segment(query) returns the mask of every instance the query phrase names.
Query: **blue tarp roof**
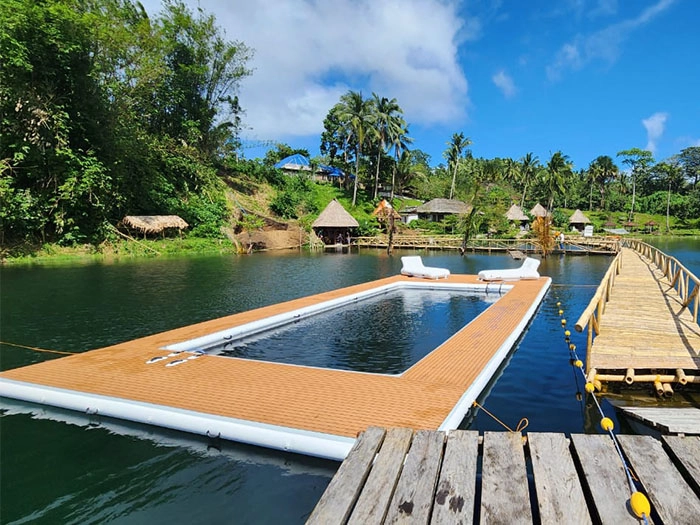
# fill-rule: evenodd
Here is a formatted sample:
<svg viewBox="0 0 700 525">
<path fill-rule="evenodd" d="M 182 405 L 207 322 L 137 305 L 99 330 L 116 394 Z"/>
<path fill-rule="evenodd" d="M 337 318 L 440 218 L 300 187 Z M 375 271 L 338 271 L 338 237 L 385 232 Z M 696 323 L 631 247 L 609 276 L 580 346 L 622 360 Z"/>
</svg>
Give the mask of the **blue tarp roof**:
<svg viewBox="0 0 700 525">
<path fill-rule="evenodd" d="M 299 169 L 302 167 L 309 167 L 310 163 L 308 158 L 300 154 L 294 154 L 283 159 L 274 165 L 275 168 L 286 168 L 284 167 L 295 169 L 293 168 Z"/>
<path fill-rule="evenodd" d="M 323 165 L 319 165 L 318 170 L 329 176 L 336 177 L 341 177 L 345 176 L 344 172 L 340 169 L 336 167 Z"/>
</svg>

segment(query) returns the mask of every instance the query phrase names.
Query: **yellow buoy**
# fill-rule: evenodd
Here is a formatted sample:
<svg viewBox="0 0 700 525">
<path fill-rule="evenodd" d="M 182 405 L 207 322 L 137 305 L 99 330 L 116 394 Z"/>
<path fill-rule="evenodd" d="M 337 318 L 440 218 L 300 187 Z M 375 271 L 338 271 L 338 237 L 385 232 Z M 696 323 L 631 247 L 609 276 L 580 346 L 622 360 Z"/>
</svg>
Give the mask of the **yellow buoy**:
<svg viewBox="0 0 700 525">
<path fill-rule="evenodd" d="M 566 330 L 564 333 L 564 334 L 566 337 L 570 337 L 571 333 L 569 330 Z"/>
<path fill-rule="evenodd" d="M 560 309 L 558 313 L 559 313 L 560 316 L 563 315 L 564 311 L 563 313 L 563 310 Z"/>
<path fill-rule="evenodd" d="M 557 307 L 561 306 L 561 302 L 557 302 L 556 305 Z"/>
<path fill-rule="evenodd" d="M 648 500 L 644 494 L 637 491 L 632 494 L 630 500 L 630 507 L 637 517 L 641 518 L 645 516 L 648 517 L 650 516 L 650 504 Z"/>
<path fill-rule="evenodd" d="M 608 431 L 608 432 L 613 430 L 614 429 L 614 425 L 613 421 L 609 418 L 607 417 L 603 417 L 600 423 L 603 430 Z"/>
<path fill-rule="evenodd" d="M 576 350 L 576 346 L 575 344 L 571 344 L 570 343 L 569 348 L 571 351 L 575 351 Z"/>
<path fill-rule="evenodd" d="M 566 326 L 566 319 L 562 319 L 561 321 L 561 325 L 564 326 Z"/>
<path fill-rule="evenodd" d="M 582 368 L 583 366 L 583 362 L 581 360 L 577 360 L 574 362 L 574 366 L 579 367 L 577 368 Z"/>
<path fill-rule="evenodd" d="M 593 393 L 595 389 L 594 384 L 590 382 L 586 383 L 584 388 L 587 393 Z"/>
</svg>

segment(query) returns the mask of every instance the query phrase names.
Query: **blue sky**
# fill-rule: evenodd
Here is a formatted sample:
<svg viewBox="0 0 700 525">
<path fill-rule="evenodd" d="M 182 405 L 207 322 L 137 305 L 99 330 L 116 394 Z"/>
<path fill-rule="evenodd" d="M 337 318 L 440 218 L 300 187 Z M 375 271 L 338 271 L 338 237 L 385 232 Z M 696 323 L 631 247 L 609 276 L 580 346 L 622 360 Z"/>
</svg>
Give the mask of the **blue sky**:
<svg viewBox="0 0 700 525">
<path fill-rule="evenodd" d="M 421 0 L 187 0 L 188 4 L 214 14 L 230 40 L 241 40 L 256 51 L 252 61 L 253 75 L 241 82 L 240 101 L 246 111 L 244 136 L 249 146 L 259 141 L 281 141 L 317 154 L 323 118 L 343 93 L 353 90 L 397 99 L 409 124 L 414 146 L 430 154 L 434 165 L 443 162 L 442 154 L 453 132 L 462 132 L 473 140 L 472 150 L 475 157 L 521 157 L 532 151 L 543 163 L 558 149 L 570 157 L 576 168 L 584 168 L 598 155 L 616 156 L 617 151 L 635 147 L 650 149 L 659 161 L 691 145 L 700 145 L 700 30 L 700 3 L 695 0 L 477 0 L 473 1 Z M 263 155 L 265 151 L 251 146 L 243 152 L 248 159 Z M 142 2 L 151 14 L 159 7 L 156 0 Z"/>
</svg>

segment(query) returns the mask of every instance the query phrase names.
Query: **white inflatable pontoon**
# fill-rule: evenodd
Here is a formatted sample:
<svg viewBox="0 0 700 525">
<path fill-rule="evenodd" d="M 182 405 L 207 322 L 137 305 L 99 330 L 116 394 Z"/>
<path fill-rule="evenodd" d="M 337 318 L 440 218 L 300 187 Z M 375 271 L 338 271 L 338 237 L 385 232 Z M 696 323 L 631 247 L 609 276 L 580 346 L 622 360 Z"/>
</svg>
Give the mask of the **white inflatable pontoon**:
<svg viewBox="0 0 700 525">
<path fill-rule="evenodd" d="M 433 279 L 446 278 L 450 275 L 449 269 L 433 267 L 427 267 L 423 265 L 422 258 L 419 256 L 401 256 L 402 266 L 401 274 L 409 276 Z"/>
<path fill-rule="evenodd" d="M 525 279 L 538 279 L 540 276 L 537 270 L 540 264 L 540 260 L 533 258 L 527 257 L 519 268 L 511 269 L 481 270 L 478 274 L 478 279 L 485 281 L 509 281 Z"/>
</svg>

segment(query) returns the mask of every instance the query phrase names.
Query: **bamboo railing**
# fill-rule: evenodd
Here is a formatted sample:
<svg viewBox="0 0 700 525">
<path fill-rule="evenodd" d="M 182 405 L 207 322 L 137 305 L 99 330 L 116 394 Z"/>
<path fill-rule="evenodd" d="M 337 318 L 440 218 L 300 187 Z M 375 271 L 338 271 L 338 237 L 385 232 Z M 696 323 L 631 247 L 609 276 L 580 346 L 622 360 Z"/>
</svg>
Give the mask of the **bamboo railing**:
<svg viewBox="0 0 700 525">
<path fill-rule="evenodd" d="M 606 305 L 611 295 L 616 276 L 620 273 L 622 266 L 622 251 L 616 255 L 609 267 L 589 304 L 579 318 L 575 325 L 576 331 L 582 332 L 584 327 L 588 327 L 587 342 L 587 361 L 590 359 L 590 350 L 592 345 L 594 332 L 597 337 L 600 330 L 600 320 L 605 310 Z M 587 363 L 587 369 L 590 369 L 588 361 Z"/>
<path fill-rule="evenodd" d="M 676 290 L 683 306 L 689 310 L 692 314 L 694 322 L 698 324 L 698 315 L 700 307 L 700 280 L 681 263 L 674 257 L 666 254 L 655 247 L 639 240 L 630 239 L 624 241 L 626 245 L 638 252 L 652 262 L 664 273 L 665 277 L 669 280 L 671 288 Z"/>
</svg>

